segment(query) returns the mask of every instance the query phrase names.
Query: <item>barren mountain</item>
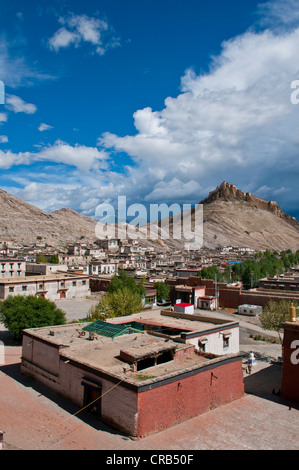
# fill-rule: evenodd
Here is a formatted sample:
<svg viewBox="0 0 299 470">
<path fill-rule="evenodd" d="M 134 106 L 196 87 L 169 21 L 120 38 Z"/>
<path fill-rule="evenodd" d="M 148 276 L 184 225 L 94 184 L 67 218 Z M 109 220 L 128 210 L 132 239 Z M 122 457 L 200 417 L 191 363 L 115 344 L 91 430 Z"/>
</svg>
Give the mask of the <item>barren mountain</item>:
<svg viewBox="0 0 299 470">
<path fill-rule="evenodd" d="M 295 251 L 299 248 L 299 225 L 296 219 L 284 213 L 275 201 L 267 201 L 240 190 L 230 183 L 224 182 L 199 203 L 203 208 L 203 246 L 212 249 L 229 246 L 235 246 L 253 248 L 259 250 L 271 249 L 280 251 L 289 248 Z M 77 241 L 92 242 L 96 241 L 96 220 L 69 209 L 62 209 L 49 213 L 39 209 L 0 189 L 0 239 L 25 244 L 35 244 L 38 240 L 58 248 L 64 248 L 69 244 Z M 157 240 L 149 238 L 149 224 L 140 228 L 140 232 L 147 233 L 139 243 L 144 246 L 155 246 L 159 251 L 164 250 L 170 251 L 183 249 L 187 246 L 184 239 L 176 239 L 173 235 L 177 226 L 181 231 L 181 215 L 161 221 L 169 224 L 171 237 L 165 236 Z M 190 233 L 194 232 L 195 222 L 195 209 L 191 209 Z M 130 229 L 127 234 L 131 238 L 136 238 L 137 229 L 127 225 Z"/>
<path fill-rule="evenodd" d="M 48 213 L 0 189 L 0 240 L 24 244 L 33 244 L 39 241 L 58 248 L 66 247 L 67 244 L 80 240 L 94 241 L 96 239 L 95 234 L 95 228 L 96 222 L 92 219 L 76 212 L 70 209 L 62 209 Z"/>
<path fill-rule="evenodd" d="M 210 249 L 216 249 L 221 247 L 234 246 L 263 250 L 267 249 L 279 251 L 289 249 L 296 251 L 299 247 L 299 225 L 296 219 L 283 212 L 275 201 L 267 201 L 240 190 L 234 185 L 224 182 L 199 203 L 203 208 L 203 225 L 201 229 L 203 234 L 203 246 Z M 170 232 L 175 233 L 172 227 L 180 227 L 180 216 L 170 217 Z M 173 249 L 183 245 L 183 240 L 173 240 L 163 241 Z M 195 209 L 191 209 L 191 231 L 195 231 Z M 162 223 L 167 221 L 163 219 Z"/>
</svg>

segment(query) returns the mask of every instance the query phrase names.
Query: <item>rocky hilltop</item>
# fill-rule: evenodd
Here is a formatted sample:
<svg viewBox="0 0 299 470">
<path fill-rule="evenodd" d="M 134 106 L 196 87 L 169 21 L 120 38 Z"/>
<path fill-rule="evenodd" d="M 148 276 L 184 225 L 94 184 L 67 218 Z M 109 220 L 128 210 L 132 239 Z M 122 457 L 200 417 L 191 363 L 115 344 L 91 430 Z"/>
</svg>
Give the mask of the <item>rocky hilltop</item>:
<svg viewBox="0 0 299 470">
<path fill-rule="evenodd" d="M 297 220 L 289 215 L 283 212 L 276 201 L 268 201 L 253 195 L 248 192 L 244 192 L 239 189 L 234 185 L 224 181 L 221 185 L 217 187 L 214 191 L 210 192 L 208 197 L 204 199 L 199 203 L 204 204 L 209 204 L 218 200 L 227 201 L 243 201 L 247 203 L 248 207 L 256 208 L 268 211 L 272 213 L 277 217 L 281 218 L 289 222 L 295 226 L 299 226 Z"/>
<path fill-rule="evenodd" d="M 239 190 L 235 185 L 224 182 L 199 203 L 203 206 L 203 247 L 213 250 L 230 246 L 263 250 L 267 249 L 280 251 L 288 249 L 295 251 L 299 248 L 299 225 L 296 219 L 283 212 L 276 202 L 264 200 L 253 195 Z M 169 218 L 170 232 L 174 232 L 173 227 L 178 228 L 182 215 Z M 163 241 L 170 249 L 177 249 L 183 241 L 178 241 L 173 238 L 168 241 Z M 194 207 L 191 211 L 191 223 L 192 231 L 195 230 L 195 211 Z"/>
</svg>

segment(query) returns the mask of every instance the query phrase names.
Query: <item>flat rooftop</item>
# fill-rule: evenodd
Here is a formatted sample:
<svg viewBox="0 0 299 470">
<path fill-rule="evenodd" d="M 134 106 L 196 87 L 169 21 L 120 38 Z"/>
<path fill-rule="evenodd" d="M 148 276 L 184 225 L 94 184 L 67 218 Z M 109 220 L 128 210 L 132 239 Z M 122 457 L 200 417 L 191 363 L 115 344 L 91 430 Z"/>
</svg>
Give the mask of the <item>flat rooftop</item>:
<svg viewBox="0 0 299 470">
<path fill-rule="evenodd" d="M 78 323 L 40 328 L 26 329 L 25 333 L 60 348 L 59 354 L 65 361 L 69 360 L 108 374 L 119 380 L 128 382 L 134 385 L 146 382 L 153 382 L 176 375 L 181 372 L 187 372 L 210 363 L 222 361 L 225 357 L 236 357 L 236 354 L 221 356 L 198 354 L 192 345 L 179 342 L 163 337 L 155 336 L 144 331 L 128 333 L 113 338 L 97 334 L 95 339 L 91 340 L 88 332 L 82 329 L 91 323 L 87 322 Z M 139 320 L 163 324 L 163 326 L 176 327 L 184 331 L 197 330 L 200 325 L 203 330 L 211 327 L 211 323 L 192 322 L 192 328 L 188 320 L 161 316 L 159 311 L 151 311 L 139 314 Z M 122 359 L 127 355 L 137 361 L 172 351 L 178 356 L 173 360 L 168 359 L 155 365 L 151 363 L 141 370 L 133 371 L 132 364 Z M 117 323 L 127 323 L 138 320 L 135 315 L 123 318 Z"/>
<path fill-rule="evenodd" d="M 124 317 L 113 318 L 109 319 L 109 323 L 117 323 L 117 324 L 129 322 L 145 323 L 151 325 L 162 325 L 171 328 L 177 328 L 178 330 L 203 332 L 218 327 L 238 327 L 240 323 L 233 321 L 233 322 L 223 319 L 213 317 L 211 313 L 196 315 L 198 314 L 183 314 L 167 309 L 161 310 L 150 310 Z"/>
</svg>

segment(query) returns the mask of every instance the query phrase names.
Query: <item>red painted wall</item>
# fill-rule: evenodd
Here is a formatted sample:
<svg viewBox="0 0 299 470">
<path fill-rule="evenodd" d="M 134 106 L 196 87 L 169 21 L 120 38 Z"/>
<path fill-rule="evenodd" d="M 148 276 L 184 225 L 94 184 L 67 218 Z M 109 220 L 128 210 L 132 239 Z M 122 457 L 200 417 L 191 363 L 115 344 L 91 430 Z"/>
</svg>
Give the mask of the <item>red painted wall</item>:
<svg viewBox="0 0 299 470">
<path fill-rule="evenodd" d="M 189 419 L 207 411 L 241 397 L 244 395 L 244 389 L 242 367 L 242 361 L 241 358 L 234 362 L 226 363 L 181 380 L 139 393 L 138 402 L 138 436 L 142 437 Z"/>
</svg>

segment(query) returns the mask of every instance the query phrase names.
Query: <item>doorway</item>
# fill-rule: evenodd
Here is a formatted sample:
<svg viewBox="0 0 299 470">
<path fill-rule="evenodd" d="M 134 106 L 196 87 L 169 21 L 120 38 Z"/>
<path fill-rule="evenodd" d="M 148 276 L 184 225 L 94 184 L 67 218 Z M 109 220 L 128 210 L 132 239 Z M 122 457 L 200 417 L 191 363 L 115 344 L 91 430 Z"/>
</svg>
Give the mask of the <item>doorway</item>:
<svg viewBox="0 0 299 470">
<path fill-rule="evenodd" d="M 87 385 L 88 384 L 82 384 L 84 385 L 84 389 L 83 406 L 85 407 L 85 411 L 97 417 L 101 417 L 101 399 L 102 389 L 99 385 L 99 387 L 95 387 Z"/>
</svg>

